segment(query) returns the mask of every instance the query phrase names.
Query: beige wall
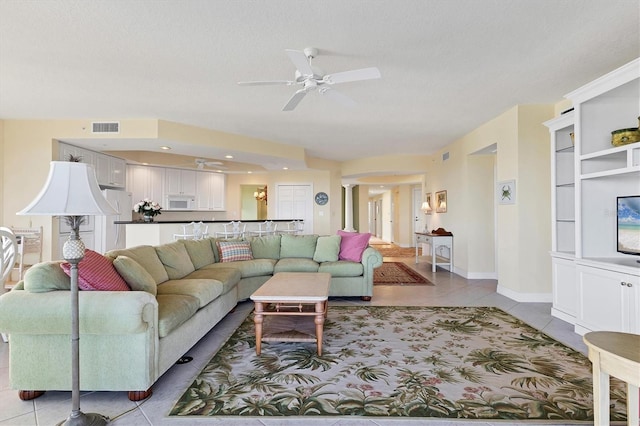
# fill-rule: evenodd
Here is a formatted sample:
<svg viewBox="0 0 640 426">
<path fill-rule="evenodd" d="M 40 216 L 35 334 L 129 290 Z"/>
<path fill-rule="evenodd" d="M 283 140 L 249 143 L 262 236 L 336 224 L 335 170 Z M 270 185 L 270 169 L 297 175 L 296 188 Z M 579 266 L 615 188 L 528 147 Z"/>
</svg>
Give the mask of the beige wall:
<svg viewBox="0 0 640 426">
<path fill-rule="evenodd" d="M 499 290 L 512 298 L 526 300 L 550 293 L 550 261 L 547 253 L 550 248 L 549 181 L 549 135 L 541 123 L 552 117 L 557 106 L 522 106 L 512 108 L 431 156 L 391 156 L 345 162 L 340 169 L 338 163 L 315 159 L 307 159 L 309 165 L 317 170 L 273 172 L 249 175 L 230 174 L 227 178 L 227 212 L 213 215 L 218 219 L 238 217 L 241 208 L 240 185 L 268 185 L 270 189 L 281 183 L 309 183 L 313 185 L 313 194 L 323 191 L 329 194 L 329 203 L 324 206 L 314 205 L 314 233 L 333 234 L 342 227 L 342 177 L 362 175 L 371 172 L 382 173 L 386 170 L 422 170 L 423 193 L 431 192 L 434 200 L 436 191 L 448 190 L 448 213 L 434 213 L 426 218 L 430 229 L 444 227 L 454 233 L 456 271 L 473 278 L 487 277 L 499 272 Z M 57 157 L 56 139 L 88 138 L 89 120 L 30 121 L 9 120 L 0 122 L 0 178 L 0 217 L 4 226 L 45 226 L 44 259 L 50 259 L 51 239 L 56 223 L 47 217 L 23 217 L 14 215 L 35 197 L 46 178 L 49 161 Z M 155 120 L 121 121 L 123 131 L 118 138 L 156 138 L 160 130 L 164 136 L 177 136 L 181 129 L 192 135 L 187 138 L 202 144 L 207 138 L 200 130 L 172 123 L 160 123 Z M 392 238 L 401 245 L 412 245 L 412 207 L 411 184 L 399 186 L 395 193 L 396 228 Z M 510 206 L 495 206 L 495 180 L 517 179 L 517 204 Z M 389 191 L 382 196 L 382 238 L 389 238 L 391 234 L 391 202 L 394 195 Z M 361 184 L 358 189 L 360 196 L 358 201 L 360 230 L 365 232 L 368 219 L 366 184 Z M 499 148 L 496 155 L 472 155 L 479 150 L 495 143 Z M 275 203 L 269 203 L 269 217 L 275 214 Z M 299 159 L 299 151 L 288 151 L 291 158 Z M 443 161 L 443 152 L 449 152 L 449 160 Z"/>
</svg>

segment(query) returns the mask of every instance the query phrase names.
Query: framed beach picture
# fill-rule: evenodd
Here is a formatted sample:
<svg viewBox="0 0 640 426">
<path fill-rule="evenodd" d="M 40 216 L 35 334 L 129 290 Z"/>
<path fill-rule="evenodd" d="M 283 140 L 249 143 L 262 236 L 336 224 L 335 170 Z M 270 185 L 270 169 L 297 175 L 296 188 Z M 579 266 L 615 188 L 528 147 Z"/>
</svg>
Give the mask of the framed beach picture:
<svg viewBox="0 0 640 426">
<path fill-rule="evenodd" d="M 515 204 L 516 200 L 516 180 L 508 180 L 506 181 L 498 182 L 497 187 L 496 187 L 498 203 L 503 205 L 510 204 Z"/>
<path fill-rule="evenodd" d="M 436 192 L 436 212 L 439 213 L 443 213 L 447 212 L 447 192 L 445 189 L 444 191 L 440 191 Z"/>
</svg>

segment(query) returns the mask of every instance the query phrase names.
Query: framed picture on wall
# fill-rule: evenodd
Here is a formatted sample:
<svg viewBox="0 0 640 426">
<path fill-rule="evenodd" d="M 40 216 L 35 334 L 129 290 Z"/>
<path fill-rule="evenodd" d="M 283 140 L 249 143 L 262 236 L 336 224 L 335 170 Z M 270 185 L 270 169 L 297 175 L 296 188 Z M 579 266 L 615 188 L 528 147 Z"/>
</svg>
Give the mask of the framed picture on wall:
<svg viewBox="0 0 640 426">
<path fill-rule="evenodd" d="M 439 213 L 446 213 L 447 211 L 447 192 L 445 189 L 444 191 L 440 191 L 436 192 L 436 212 Z"/>
<path fill-rule="evenodd" d="M 432 199 L 432 194 L 430 193 L 426 193 L 425 204 L 426 202 L 426 204 L 423 209 L 425 213 L 425 214 L 430 215 L 432 214 L 432 202 L 431 197 Z"/>
<path fill-rule="evenodd" d="M 496 187 L 498 203 L 503 205 L 516 203 L 516 180 L 508 180 L 506 181 L 498 182 Z"/>
</svg>

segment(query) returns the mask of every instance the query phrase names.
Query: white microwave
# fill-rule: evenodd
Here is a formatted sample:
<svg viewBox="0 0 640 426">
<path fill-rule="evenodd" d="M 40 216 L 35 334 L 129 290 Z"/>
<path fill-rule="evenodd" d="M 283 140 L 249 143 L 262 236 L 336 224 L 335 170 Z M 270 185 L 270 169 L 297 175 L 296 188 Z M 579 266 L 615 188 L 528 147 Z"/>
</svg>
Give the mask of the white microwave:
<svg viewBox="0 0 640 426">
<path fill-rule="evenodd" d="M 193 195 L 175 194 L 177 195 L 168 195 L 165 210 L 193 210 L 196 208 L 195 201 L 195 196 Z"/>
</svg>

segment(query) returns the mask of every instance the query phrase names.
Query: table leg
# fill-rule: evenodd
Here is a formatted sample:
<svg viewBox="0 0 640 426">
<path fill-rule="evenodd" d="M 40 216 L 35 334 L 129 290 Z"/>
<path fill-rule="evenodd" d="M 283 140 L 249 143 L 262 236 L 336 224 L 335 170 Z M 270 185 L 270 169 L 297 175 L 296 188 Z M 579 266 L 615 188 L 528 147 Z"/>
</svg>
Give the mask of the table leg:
<svg viewBox="0 0 640 426">
<path fill-rule="evenodd" d="M 315 314 L 316 312 L 314 323 L 315 321 L 316 327 L 317 351 L 318 355 L 322 355 L 323 326 L 324 324 L 327 305 L 326 301 L 322 302 L 315 303 Z"/>
<path fill-rule="evenodd" d="M 435 241 L 432 241 L 431 245 L 430 246 L 432 257 L 432 272 L 436 272 L 436 258 L 437 260 L 436 252 Z"/>
<path fill-rule="evenodd" d="M 254 322 L 255 326 L 256 342 L 256 355 L 261 355 L 261 344 L 263 324 L 264 315 L 262 313 L 264 309 L 264 304 L 260 302 L 255 302 Z"/>
<path fill-rule="evenodd" d="M 638 426 L 640 422 L 640 393 L 638 387 L 628 383 L 627 386 L 627 419 L 628 425 L 633 426 Z"/>
<path fill-rule="evenodd" d="M 594 415 L 594 423 L 598 426 L 609 426 L 609 374 L 601 370 L 600 365 L 600 357 L 598 354 L 597 359 L 592 360 L 593 376 L 593 393 Z"/>
</svg>

